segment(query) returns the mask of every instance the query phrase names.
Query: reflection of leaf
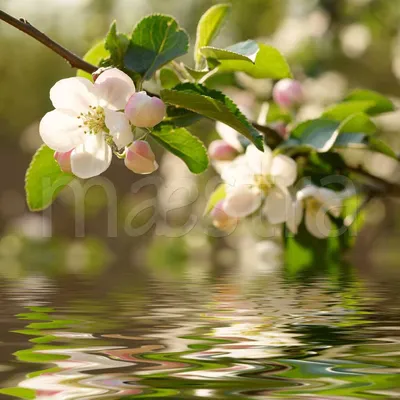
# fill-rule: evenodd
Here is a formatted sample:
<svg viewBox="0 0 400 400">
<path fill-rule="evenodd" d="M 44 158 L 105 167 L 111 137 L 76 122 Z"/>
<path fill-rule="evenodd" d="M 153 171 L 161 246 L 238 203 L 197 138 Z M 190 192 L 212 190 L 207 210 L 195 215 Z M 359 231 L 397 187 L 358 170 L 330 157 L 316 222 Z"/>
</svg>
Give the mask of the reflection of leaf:
<svg viewBox="0 0 400 400">
<path fill-rule="evenodd" d="M 125 56 L 125 63 L 126 67 L 142 75 L 146 79 L 150 79 L 159 68 L 178 57 L 187 53 L 189 44 L 188 36 L 185 31 L 180 28 L 175 20 L 169 16 L 156 14 L 143 18 L 137 25 L 132 34 L 132 38 Z"/>
<path fill-rule="evenodd" d="M 34 399 L 36 398 L 36 394 L 35 390 L 22 388 L 18 387 L 13 387 L 15 388 L 8 388 L 0 389 L 0 394 L 2 394 L 15 397 L 22 399 Z"/>
</svg>

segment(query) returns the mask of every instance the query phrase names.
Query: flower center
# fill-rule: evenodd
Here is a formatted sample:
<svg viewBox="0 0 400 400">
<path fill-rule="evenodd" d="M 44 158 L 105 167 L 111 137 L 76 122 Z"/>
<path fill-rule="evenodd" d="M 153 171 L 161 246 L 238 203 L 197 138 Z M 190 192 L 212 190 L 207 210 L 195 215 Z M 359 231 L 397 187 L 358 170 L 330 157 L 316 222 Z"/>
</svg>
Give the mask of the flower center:
<svg viewBox="0 0 400 400">
<path fill-rule="evenodd" d="M 79 127 L 83 127 L 85 129 L 84 132 L 86 134 L 92 134 L 94 135 L 103 132 L 108 131 L 105 122 L 105 115 L 103 107 L 97 106 L 98 107 L 89 106 L 90 110 L 86 113 L 81 113 L 78 117 L 82 122 Z"/>
<path fill-rule="evenodd" d="M 267 193 L 269 189 L 273 186 L 273 183 L 269 176 L 263 175 L 255 175 L 254 178 L 255 183 L 258 188 L 265 193 Z"/>
<path fill-rule="evenodd" d="M 323 204 L 314 198 L 309 198 L 307 201 L 307 206 L 313 213 L 317 213 L 321 209 L 322 205 Z"/>
</svg>

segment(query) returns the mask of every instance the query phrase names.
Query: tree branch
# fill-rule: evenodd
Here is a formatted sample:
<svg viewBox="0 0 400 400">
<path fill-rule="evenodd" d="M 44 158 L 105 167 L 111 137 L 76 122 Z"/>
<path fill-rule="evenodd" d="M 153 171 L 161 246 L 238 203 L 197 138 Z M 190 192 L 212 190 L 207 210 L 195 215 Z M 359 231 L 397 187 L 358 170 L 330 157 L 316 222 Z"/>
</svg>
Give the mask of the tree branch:
<svg viewBox="0 0 400 400">
<path fill-rule="evenodd" d="M 85 61 L 81 58 L 68 50 L 56 42 L 51 39 L 46 35 L 30 24 L 27 20 L 23 19 L 17 19 L 8 14 L 1 10 L 0 11 L 0 19 L 35 39 L 44 45 L 63 58 L 74 68 L 80 69 L 86 72 L 91 73 L 95 72 L 99 68 Z"/>
</svg>

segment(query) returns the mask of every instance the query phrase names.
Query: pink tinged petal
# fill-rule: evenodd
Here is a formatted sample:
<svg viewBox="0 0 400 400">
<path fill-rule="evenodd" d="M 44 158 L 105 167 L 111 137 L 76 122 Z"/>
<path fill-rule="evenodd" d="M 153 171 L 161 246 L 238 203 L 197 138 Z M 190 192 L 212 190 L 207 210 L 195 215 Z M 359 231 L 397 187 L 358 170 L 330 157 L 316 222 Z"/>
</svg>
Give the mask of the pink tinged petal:
<svg viewBox="0 0 400 400">
<path fill-rule="evenodd" d="M 142 91 L 131 96 L 125 108 L 125 113 L 127 117 L 133 125 L 140 128 L 153 127 L 161 122 L 164 118 L 166 114 L 166 107 L 163 101 L 155 97 L 148 96 L 146 92 Z"/>
<path fill-rule="evenodd" d="M 71 165 L 71 154 L 73 150 L 71 150 L 67 152 L 56 152 L 54 153 L 54 157 L 57 162 L 59 165 L 61 170 L 66 173 L 70 173 L 72 172 Z"/>
<path fill-rule="evenodd" d="M 71 154 L 71 168 L 73 174 L 83 179 L 87 179 L 101 174 L 110 166 L 112 158 L 112 151 L 109 145 L 105 141 L 103 135 L 99 134 L 95 135 L 86 135 L 84 143 L 73 150 Z"/>
<path fill-rule="evenodd" d="M 314 209 L 313 207 L 306 207 L 305 220 L 305 224 L 308 231 L 314 236 L 321 239 L 327 238 L 329 235 L 331 230 L 332 224 L 328 215 L 322 207 L 318 209 Z"/>
<path fill-rule="evenodd" d="M 275 187 L 268 193 L 263 209 L 264 213 L 271 224 L 280 224 L 286 222 L 289 218 L 292 211 L 293 204 L 292 199 L 289 193 L 286 188 Z"/>
<path fill-rule="evenodd" d="M 270 172 L 272 161 L 272 152 L 270 148 L 264 145 L 264 150 L 263 152 L 259 150 L 253 145 L 249 145 L 246 150 L 246 158 L 249 166 L 254 173 L 258 175 L 268 175 Z"/>
<path fill-rule="evenodd" d="M 236 218 L 231 217 L 227 214 L 226 213 L 223 208 L 224 204 L 224 199 L 216 204 L 214 208 L 211 212 L 210 214 L 212 218 L 214 226 L 222 231 L 230 231 L 236 227 L 238 223 L 238 219 Z"/>
<path fill-rule="evenodd" d="M 224 182 L 233 187 L 243 185 L 250 185 L 254 183 L 254 175 L 252 171 L 249 167 L 245 156 L 243 155 L 237 157 L 234 161 L 226 163 L 221 172 L 221 177 Z"/>
<path fill-rule="evenodd" d="M 119 149 L 128 146 L 133 140 L 133 135 L 131 127 L 126 117 L 123 112 L 118 112 L 107 109 L 105 109 L 105 123 L 111 134 L 114 142 Z"/>
<path fill-rule="evenodd" d="M 129 98 L 135 93 L 135 86 L 131 78 L 123 72 L 115 68 L 111 68 L 104 71 L 96 80 L 95 87 L 100 98 L 100 105 L 114 110 L 123 110 L 125 107 Z"/>
<path fill-rule="evenodd" d="M 243 152 L 243 147 L 239 139 L 239 133 L 235 130 L 229 126 L 223 123 L 217 121 L 216 125 L 216 129 L 221 138 L 227 143 L 234 148 L 239 152 Z"/>
<path fill-rule="evenodd" d="M 261 193 L 255 188 L 245 185 L 234 188 L 228 192 L 227 196 L 224 201 L 223 208 L 224 212 L 231 217 L 236 218 L 243 218 L 248 216 L 257 210 L 261 206 L 262 198 Z"/>
<path fill-rule="evenodd" d="M 64 109 L 74 111 L 78 116 L 81 112 L 86 113 L 90 106 L 97 106 L 98 102 L 95 92 L 93 83 L 84 78 L 78 77 L 74 77 L 72 78 L 62 79 L 55 84 L 50 91 L 50 98 L 53 104 L 56 109 Z"/>
<path fill-rule="evenodd" d="M 83 142 L 85 136 L 84 133 L 84 129 L 80 126 L 81 122 L 73 112 L 66 110 L 60 110 L 56 109 L 46 114 L 41 120 L 39 128 L 40 135 L 44 143 L 53 150 L 61 152 L 67 152 L 79 145 Z"/>
<path fill-rule="evenodd" d="M 222 140 L 216 140 L 212 142 L 211 143 L 208 149 L 208 151 L 209 155 L 212 160 L 223 161 L 230 161 L 234 159 L 235 159 L 238 154 L 238 153 L 235 148 L 231 146 L 226 142 Z"/>
<path fill-rule="evenodd" d="M 298 228 L 303 218 L 304 211 L 304 207 L 303 202 L 295 200 L 292 204 L 292 207 L 289 213 L 288 218 L 286 222 L 286 224 L 288 228 L 292 233 L 297 234 L 298 230 Z"/>
<path fill-rule="evenodd" d="M 155 160 L 155 156 L 150 146 L 147 142 L 142 140 L 134 141 L 131 146 L 127 149 L 126 153 L 125 164 L 127 168 L 134 172 L 138 174 L 150 174 L 158 169 L 158 164 Z"/>
<path fill-rule="evenodd" d="M 295 161 L 291 158 L 284 155 L 278 155 L 273 158 L 270 173 L 273 179 L 274 183 L 283 186 L 288 187 L 294 184 L 297 178 L 297 165 Z"/>
<path fill-rule="evenodd" d="M 287 109 L 300 105 L 304 100 L 304 95 L 303 91 L 302 86 L 298 81 L 290 79 L 282 79 L 274 86 L 273 93 L 273 98 L 276 103 L 280 106 Z"/>
</svg>

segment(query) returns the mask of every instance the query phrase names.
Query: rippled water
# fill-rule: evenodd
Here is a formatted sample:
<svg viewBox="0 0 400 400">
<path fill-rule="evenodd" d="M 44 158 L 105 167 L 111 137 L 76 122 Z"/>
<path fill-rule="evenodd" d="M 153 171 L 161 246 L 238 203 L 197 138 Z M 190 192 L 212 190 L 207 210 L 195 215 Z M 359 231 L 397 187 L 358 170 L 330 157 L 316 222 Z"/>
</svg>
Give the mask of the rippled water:
<svg viewBox="0 0 400 400">
<path fill-rule="evenodd" d="M 377 399 L 400 398 L 399 359 L 400 311 L 398 281 L 379 282 L 370 278 L 360 278 L 353 270 L 307 280 L 291 280 L 281 271 L 258 273 L 250 277 L 234 272 L 217 274 L 196 269 L 177 277 L 160 274 L 148 279 L 136 272 L 110 274 L 97 279 L 67 277 L 57 280 L 36 276 L 16 281 L 2 281 L 0 303 L 1 328 L 0 377 L 3 398 L 69 399 L 168 398 L 183 399 L 202 398 L 275 399 Z"/>
</svg>

